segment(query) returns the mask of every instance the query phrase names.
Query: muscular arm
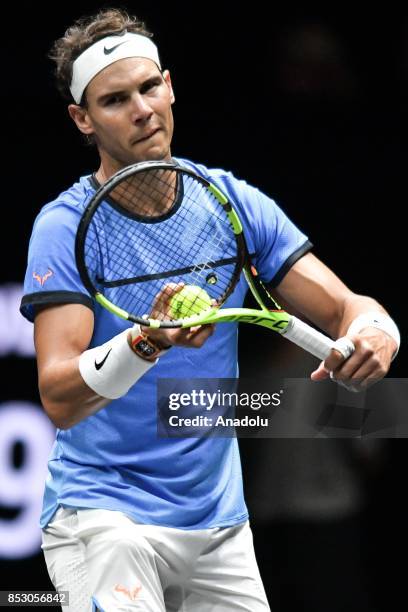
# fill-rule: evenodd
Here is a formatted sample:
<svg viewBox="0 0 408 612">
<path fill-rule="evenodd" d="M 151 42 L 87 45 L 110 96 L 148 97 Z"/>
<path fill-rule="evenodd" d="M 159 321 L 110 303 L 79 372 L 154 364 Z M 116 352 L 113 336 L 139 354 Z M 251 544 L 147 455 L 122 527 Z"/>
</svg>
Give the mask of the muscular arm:
<svg viewBox="0 0 408 612">
<path fill-rule="evenodd" d="M 93 333 L 94 323 L 94 313 L 85 306 L 77 304 L 49 306 L 39 311 L 35 317 L 34 334 L 38 368 L 40 394 L 45 411 L 56 427 L 66 430 L 105 406 L 112 401 L 97 394 L 84 382 L 79 370 L 79 359 L 81 354 L 87 350 Z M 184 346 L 190 348 L 200 348 L 214 331 L 214 326 L 207 325 L 189 329 L 159 330 L 145 330 L 158 344 Z M 130 353 L 129 359 L 141 359 Z M 132 336 L 132 328 L 128 331 Z"/>
<path fill-rule="evenodd" d="M 294 308 L 335 339 L 345 335 L 352 321 L 360 314 L 370 311 L 386 312 L 384 308 L 372 298 L 355 294 L 328 268 L 312 254 L 308 253 L 294 264 L 275 290 L 278 297 L 289 309 Z M 388 371 L 392 357 L 397 347 L 395 342 L 387 333 L 372 327 L 368 327 L 352 338 L 356 348 L 355 352 L 345 363 L 338 351 L 333 351 L 321 367 L 312 374 L 312 378 L 316 380 L 327 377 L 327 371 L 334 371 L 336 378 L 343 380 L 376 380 L 383 377 Z"/>
<path fill-rule="evenodd" d="M 93 333 L 94 319 L 93 312 L 87 307 L 77 304 L 68 304 L 44 308 L 35 316 L 34 336 L 37 358 L 40 394 L 45 411 L 56 427 L 64 429 L 69 428 L 106 405 L 110 400 L 101 397 L 88 387 L 79 373 L 78 364 L 80 354 L 87 349 Z"/>
<path fill-rule="evenodd" d="M 310 252 L 295 263 L 275 290 L 278 298 L 295 308 L 316 325 L 334 338 L 344 335 L 352 321 L 358 314 L 371 310 L 377 310 L 381 312 L 385 312 L 384 308 L 375 300 L 369 297 L 357 295 L 350 290 L 333 272 Z"/>
</svg>

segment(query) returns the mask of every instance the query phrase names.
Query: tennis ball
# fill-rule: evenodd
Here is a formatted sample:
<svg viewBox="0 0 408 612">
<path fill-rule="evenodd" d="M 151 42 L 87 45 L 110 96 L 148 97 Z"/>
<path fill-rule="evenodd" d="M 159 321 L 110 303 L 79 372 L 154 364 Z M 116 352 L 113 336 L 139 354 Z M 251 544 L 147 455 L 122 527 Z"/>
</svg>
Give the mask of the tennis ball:
<svg viewBox="0 0 408 612">
<path fill-rule="evenodd" d="M 176 319 L 181 319 L 198 314 L 208 309 L 212 306 L 212 300 L 206 291 L 195 285 L 188 285 L 184 287 L 171 298 L 169 303 L 170 307 L 171 316 Z"/>
</svg>

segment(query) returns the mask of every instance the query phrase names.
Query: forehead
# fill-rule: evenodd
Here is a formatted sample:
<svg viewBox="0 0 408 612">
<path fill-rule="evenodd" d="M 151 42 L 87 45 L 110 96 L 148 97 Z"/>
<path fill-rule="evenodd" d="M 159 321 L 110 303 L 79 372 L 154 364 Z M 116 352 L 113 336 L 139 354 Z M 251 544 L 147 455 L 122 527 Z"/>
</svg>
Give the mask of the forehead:
<svg viewBox="0 0 408 612">
<path fill-rule="evenodd" d="M 159 68 L 152 60 L 144 58 L 132 57 L 119 60 L 111 64 L 99 72 L 91 81 L 87 87 L 87 96 L 100 96 L 111 91 L 116 91 L 136 86 L 142 83 L 148 79 L 161 74 Z"/>
</svg>

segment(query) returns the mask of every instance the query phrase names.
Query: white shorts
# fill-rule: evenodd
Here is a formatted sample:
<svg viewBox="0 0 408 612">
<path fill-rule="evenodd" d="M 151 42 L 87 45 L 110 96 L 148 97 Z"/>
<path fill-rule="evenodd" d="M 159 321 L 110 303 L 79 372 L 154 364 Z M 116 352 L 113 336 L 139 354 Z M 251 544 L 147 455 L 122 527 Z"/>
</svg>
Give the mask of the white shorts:
<svg viewBox="0 0 408 612">
<path fill-rule="evenodd" d="M 71 612 L 89 612 L 98 610 L 105 612 L 133 611 L 158 612 L 269 612 L 269 608 L 254 554 L 252 535 L 248 522 L 233 527 L 198 530 L 186 530 L 139 524 L 120 512 L 95 509 L 76 509 L 60 507 L 43 533 L 43 549 L 50 577 L 56 589 L 69 592 L 69 606 L 62 609 Z"/>
</svg>

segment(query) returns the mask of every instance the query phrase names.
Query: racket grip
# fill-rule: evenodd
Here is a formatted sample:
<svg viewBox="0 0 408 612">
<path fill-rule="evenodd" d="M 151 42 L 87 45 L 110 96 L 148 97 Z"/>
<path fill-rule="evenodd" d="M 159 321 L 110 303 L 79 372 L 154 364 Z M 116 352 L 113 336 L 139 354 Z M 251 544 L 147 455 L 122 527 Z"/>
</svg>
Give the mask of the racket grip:
<svg viewBox="0 0 408 612">
<path fill-rule="evenodd" d="M 311 326 L 292 315 L 286 328 L 281 332 L 284 337 L 320 359 L 323 360 L 328 356 L 335 343 L 332 339 L 312 327 Z"/>
</svg>

